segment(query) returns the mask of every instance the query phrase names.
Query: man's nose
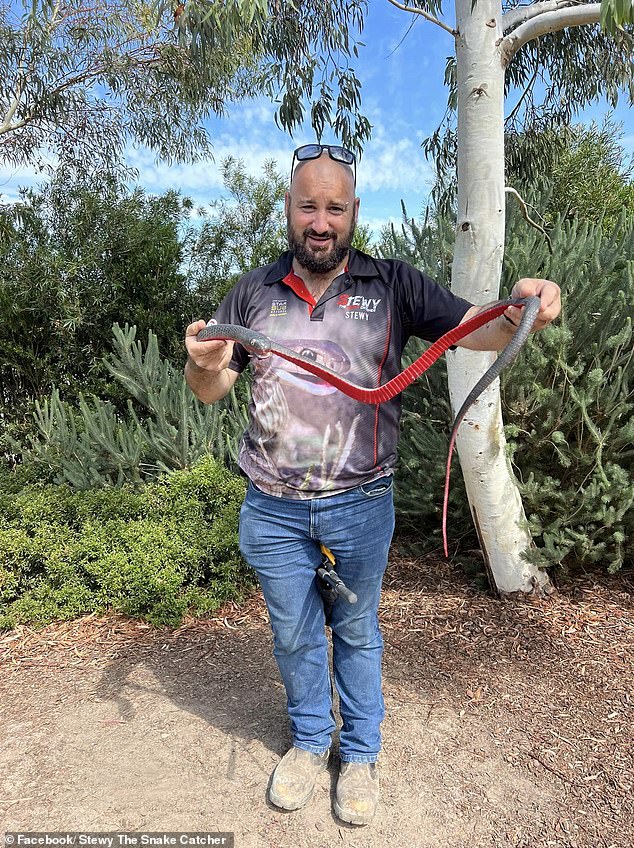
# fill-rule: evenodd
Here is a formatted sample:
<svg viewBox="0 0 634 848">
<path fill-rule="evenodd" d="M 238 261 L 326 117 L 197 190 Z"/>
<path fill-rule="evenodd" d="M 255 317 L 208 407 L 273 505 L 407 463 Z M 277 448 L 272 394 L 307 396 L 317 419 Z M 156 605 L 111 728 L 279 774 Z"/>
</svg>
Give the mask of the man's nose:
<svg viewBox="0 0 634 848">
<path fill-rule="evenodd" d="M 315 209 L 312 222 L 313 228 L 316 232 L 323 233 L 329 230 L 328 214 L 326 209 Z"/>
</svg>

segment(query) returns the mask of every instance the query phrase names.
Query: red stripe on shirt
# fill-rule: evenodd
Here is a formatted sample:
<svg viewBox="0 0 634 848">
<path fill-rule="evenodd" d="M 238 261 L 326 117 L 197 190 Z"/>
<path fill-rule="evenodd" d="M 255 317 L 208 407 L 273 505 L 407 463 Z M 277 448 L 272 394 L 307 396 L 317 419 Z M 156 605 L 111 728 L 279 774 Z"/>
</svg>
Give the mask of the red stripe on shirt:
<svg viewBox="0 0 634 848">
<path fill-rule="evenodd" d="M 377 387 L 381 386 L 382 371 L 388 355 L 389 351 L 391 331 L 391 315 L 388 306 L 386 335 L 383 356 L 379 365 L 377 379 Z M 379 422 L 380 404 L 377 404 L 375 410 L 374 435 L 374 456 L 373 463 L 376 468 L 378 460 L 378 428 Z"/>
<path fill-rule="evenodd" d="M 291 288 L 291 289 L 299 298 L 307 303 L 309 308 L 309 315 L 311 315 L 314 308 L 317 304 L 317 302 L 306 286 L 303 280 L 292 270 L 283 278 L 283 282 Z M 343 273 L 348 273 L 348 266 L 346 265 Z"/>
</svg>

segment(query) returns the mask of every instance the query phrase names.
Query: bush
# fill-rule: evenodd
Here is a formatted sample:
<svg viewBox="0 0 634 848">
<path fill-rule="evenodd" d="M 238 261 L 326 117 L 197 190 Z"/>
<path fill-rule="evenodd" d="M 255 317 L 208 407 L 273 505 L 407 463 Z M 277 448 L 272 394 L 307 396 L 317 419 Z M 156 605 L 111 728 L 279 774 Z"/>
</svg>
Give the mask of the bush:
<svg viewBox="0 0 634 848">
<path fill-rule="evenodd" d="M 87 175 L 60 167 L 54 179 L 37 190 L 25 192 L 20 203 L 0 207 L 0 415 L 5 422 L 21 421 L 33 402 L 57 386 L 64 400 L 75 401 L 80 391 L 95 393 L 119 403 L 119 396 L 101 359 L 109 347 L 112 326 L 115 320 L 136 325 L 143 336 L 151 328 L 158 338 L 163 354 L 177 363 L 183 360 L 183 334 L 193 312 L 194 297 L 183 270 L 184 246 L 179 231 L 187 227 L 192 204 L 171 191 L 160 197 L 148 197 L 140 188 L 132 191 L 110 175 Z"/>
<path fill-rule="evenodd" d="M 634 219 L 624 216 L 608 237 L 599 225 L 558 221 L 551 231 L 552 254 L 542 235 L 511 210 L 501 292 L 504 297 L 518 278 L 532 276 L 554 279 L 562 286 L 564 304 L 561 319 L 529 342 L 515 364 L 502 375 L 502 398 L 509 452 L 519 484 L 536 548 L 525 552 L 528 559 L 543 567 L 557 565 L 567 568 L 598 564 L 612 572 L 634 562 L 634 352 L 632 329 L 634 303 Z M 444 364 L 439 363 L 405 393 L 395 502 L 400 526 L 412 527 L 426 547 L 439 547 L 442 484 L 451 420 Z M 445 283 L 451 244 L 446 220 L 420 225 L 407 221 L 402 233 L 386 231 L 382 251 L 401 255 Z M 477 546 L 464 489 L 458 481 L 458 464 L 455 458 L 450 505 L 451 536 L 454 540 L 469 532 L 469 544 Z M 423 347 L 416 342 L 414 354 Z"/>
<path fill-rule="evenodd" d="M 18 494 L 0 493 L 0 628 L 10 628 L 19 623 L 44 624 L 56 619 L 70 619 L 85 613 L 111 610 L 143 618 L 158 625 L 179 623 L 186 612 L 200 615 L 214 610 L 224 601 L 240 598 L 253 579 L 241 557 L 238 545 L 238 515 L 244 492 L 244 482 L 208 457 L 191 470 L 177 472 L 135 490 L 128 488 L 73 492 L 68 485 L 27 486 Z"/>
<path fill-rule="evenodd" d="M 57 483 L 68 482 L 77 490 L 144 482 L 158 477 L 161 473 L 191 467 L 204 456 L 211 455 L 229 467 L 236 467 L 239 440 L 248 422 L 245 405 L 239 402 L 235 390 L 223 401 L 208 406 L 197 400 L 186 384 L 182 371 L 160 356 L 156 337 L 150 330 L 145 352 L 136 337 L 136 327 L 113 327 L 114 351 L 105 361 L 106 366 L 128 397 L 128 415 L 122 416 L 111 403 L 96 396 L 87 398 L 79 394 L 79 409 L 61 400 L 56 388 L 49 398 L 36 403 L 34 419 L 38 434 L 26 436 L 31 448 L 22 452 L 21 459 L 24 469 L 36 468 Z"/>
<path fill-rule="evenodd" d="M 559 224 L 552 231 L 554 250 L 552 256 L 538 237 L 516 235 L 509 240 L 506 273 L 506 291 L 517 277 L 528 276 L 530 267 L 538 268 L 538 275 L 559 281 L 564 296 L 561 319 L 529 343 L 514 367 L 504 376 L 502 394 L 510 456 L 515 466 L 536 549 L 526 552 L 529 559 L 539 565 L 600 565 L 613 572 L 634 561 L 634 350 L 632 330 L 634 302 L 634 219 L 623 217 L 610 236 L 606 236 L 599 225 Z"/>
</svg>

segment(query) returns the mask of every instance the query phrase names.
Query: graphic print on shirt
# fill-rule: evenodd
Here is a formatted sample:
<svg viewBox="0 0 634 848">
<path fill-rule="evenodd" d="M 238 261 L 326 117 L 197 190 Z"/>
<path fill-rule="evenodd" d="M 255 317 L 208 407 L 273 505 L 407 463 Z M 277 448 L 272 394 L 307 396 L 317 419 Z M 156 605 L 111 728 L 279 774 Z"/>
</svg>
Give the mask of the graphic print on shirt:
<svg viewBox="0 0 634 848">
<path fill-rule="evenodd" d="M 379 260 L 351 248 L 348 267 L 330 286 L 317 303 L 293 270 L 293 256 L 289 250 L 275 262 L 246 274 L 225 298 L 216 313 L 216 321 L 252 328 L 288 346 L 294 346 L 341 374 L 351 382 L 370 388 L 386 383 L 401 371 L 401 353 L 411 334 L 432 341 L 458 324 L 471 305 L 407 264 L 394 260 Z M 230 368 L 242 372 L 249 362 L 254 371 L 248 428 L 240 448 L 239 465 L 256 486 L 270 494 L 293 498 L 318 497 L 348 489 L 395 470 L 401 402 L 398 396 L 380 405 L 361 404 L 276 356 L 258 360 L 236 344 Z"/>
<path fill-rule="evenodd" d="M 255 408 L 248 436 L 257 452 L 259 473 L 256 477 L 270 494 L 285 494 L 290 486 L 299 493 L 331 490 L 350 457 L 360 416 L 359 412 L 351 416 L 345 414 L 349 399 L 323 380 L 276 356 L 255 360 L 252 399 Z M 343 375 L 350 371 L 350 360 L 340 346 L 330 340 L 283 339 L 284 345 Z"/>
<path fill-rule="evenodd" d="M 350 371 L 350 360 L 340 345 L 329 340 L 322 341 L 308 339 L 288 340 L 284 342 L 284 346 L 313 361 L 318 365 L 326 367 L 334 371 L 342 377 Z M 337 391 L 335 387 L 313 374 L 288 361 L 282 360 L 278 372 L 279 379 L 304 390 L 310 394 L 317 396 L 329 394 Z"/>
</svg>

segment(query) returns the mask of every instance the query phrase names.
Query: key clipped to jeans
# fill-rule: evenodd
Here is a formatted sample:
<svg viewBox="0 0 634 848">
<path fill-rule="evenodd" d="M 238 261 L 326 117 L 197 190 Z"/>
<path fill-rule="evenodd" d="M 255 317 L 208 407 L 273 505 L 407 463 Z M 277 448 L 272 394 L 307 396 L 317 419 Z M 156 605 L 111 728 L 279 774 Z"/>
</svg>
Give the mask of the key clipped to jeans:
<svg viewBox="0 0 634 848">
<path fill-rule="evenodd" d="M 334 569 L 335 559 L 331 551 L 321 543 L 321 551 L 323 556 L 321 564 L 316 570 L 318 586 L 323 601 L 326 621 L 327 625 L 330 620 L 333 605 L 337 600 L 339 596 L 343 597 L 348 603 L 353 604 L 357 602 L 357 595 L 346 587 L 345 583 L 341 579 Z"/>
</svg>

